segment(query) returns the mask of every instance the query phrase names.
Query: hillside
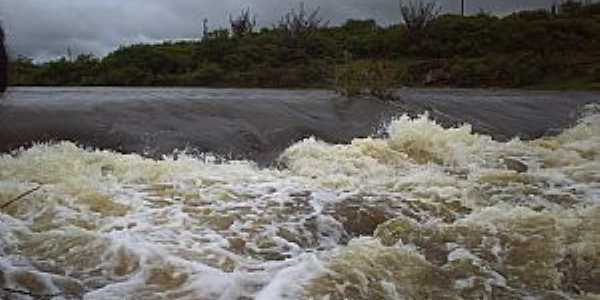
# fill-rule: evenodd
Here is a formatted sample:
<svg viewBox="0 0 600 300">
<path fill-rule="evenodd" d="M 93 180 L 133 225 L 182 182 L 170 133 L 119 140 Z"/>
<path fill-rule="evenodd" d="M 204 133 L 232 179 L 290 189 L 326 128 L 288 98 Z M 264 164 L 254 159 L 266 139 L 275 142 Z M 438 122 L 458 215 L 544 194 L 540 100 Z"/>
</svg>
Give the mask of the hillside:
<svg viewBox="0 0 600 300">
<path fill-rule="evenodd" d="M 31 59 L 21 57 L 12 63 L 10 71 L 10 83 L 17 86 L 38 85 L 51 86 L 175 86 L 295 88 L 334 86 L 337 68 L 347 65 L 368 65 L 375 61 L 384 65 L 384 69 L 395 85 L 420 86 L 487 87 L 523 87 L 565 89 L 600 89 L 600 4 L 583 5 L 568 1 L 558 10 L 525 11 L 502 17 L 483 13 L 472 16 L 444 15 L 437 17 L 415 35 L 403 24 L 384 27 L 371 20 L 349 20 L 341 26 L 328 26 L 314 15 L 304 12 L 303 19 L 313 17 L 314 27 L 297 34 L 289 31 L 290 13 L 272 28 L 255 29 L 252 23 L 248 28 L 211 31 L 201 41 L 167 42 L 159 44 L 140 44 L 120 48 L 102 59 L 87 54 L 71 59 L 65 57 L 41 64 L 34 64 Z"/>
</svg>

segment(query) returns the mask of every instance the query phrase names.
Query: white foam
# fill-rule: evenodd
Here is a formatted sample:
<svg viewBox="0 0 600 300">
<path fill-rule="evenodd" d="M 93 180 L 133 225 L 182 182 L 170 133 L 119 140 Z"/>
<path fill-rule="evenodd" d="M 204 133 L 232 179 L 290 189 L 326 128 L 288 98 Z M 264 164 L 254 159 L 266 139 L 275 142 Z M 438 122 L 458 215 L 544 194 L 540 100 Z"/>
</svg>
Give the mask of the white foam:
<svg viewBox="0 0 600 300">
<path fill-rule="evenodd" d="M 72 277 L 90 286 L 98 285 L 85 295 L 85 299 L 119 299 L 154 294 L 181 299 L 253 297 L 260 299 L 300 298 L 302 286 L 325 271 L 331 255 L 347 247 L 339 243 L 345 236 L 343 226 L 326 212 L 334 205 L 354 195 L 367 202 L 377 198 L 397 201 L 389 208 L 401 215 L 404 200 L 435 206 L 458 201 L 474 212 L 457 223 L 494 227 L 494 221 L 505 216 L 529 216 L 536 213 L 524 206 L 539 206 L 558 215 L 587 210 L 587 206 L 600 200 L 600 115 L 588 114 L 579 124 L 556 137 L 530 142 L 515 140 L 508 143 L 493 142 L 489 137 L 473 134 L 469 125 L 446 130 L 425 116 L 415 119 L 401 117 L 391 122 L 387 129 L 389 139 L 360 138 L 347 145 L 331 145 L 312 138 L 297 143 L 284 152 L 280 159 L 284 169 L 260 169 L 253 162 L 198 159 L 184 155 L 158 161 L 106 151 L 85 150 L 67 142 L 37 145 L 14 156 L 0 156 L 0 205 L 40 183 L 42 189 L 13 204 L 0 214 L 0 255 L 17 257 L 34 262 L 44 259 L 50 249 L 70 251 L 65 260 L 56 258 L 57 268 L 66 269 Z M 530 167 L 526 174 L 507 171 L 501 160 L 507 156 L 524 161 Z M 81 269 L 85 256 L 96 255 L 100 262 L 91 269 Z M 389 295 L 402 296 L 402 289 L 387 281 L 382 284 Z M 160 277 L 172 284 L 158 291 L 147 282 Z M 474 255 L 455 248 L 448 257 L 450 261 Z M 565 196 L 562 203 L 550 202 L 549 193 Z M 24 253 L 17 249 L 35 242 L 39 244 Z M 280 228 L 287 228 L 293 237 L 280 236 Z M 153 273 L 157 268 L 168 268 L 164 273 Z M 467 280 L 456 285 L 465 286 L 472 284 Z M 105 248 L 87 249 L 86 245 Z M 306 224 L 314 218 L 315 226 Z M 12 267 L 4 263 L 2 270 Z"/>
</svg>

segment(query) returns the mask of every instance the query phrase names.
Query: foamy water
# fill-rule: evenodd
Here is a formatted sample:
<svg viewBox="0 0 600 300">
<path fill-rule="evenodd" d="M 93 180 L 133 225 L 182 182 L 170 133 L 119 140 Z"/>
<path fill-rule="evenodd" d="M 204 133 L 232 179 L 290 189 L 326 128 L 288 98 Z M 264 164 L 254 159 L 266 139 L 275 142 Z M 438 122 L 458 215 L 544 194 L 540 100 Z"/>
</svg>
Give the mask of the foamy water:
<svg viewBox="0 0 600 300">
<path fill-rule="evenodd" d="M 590 105 L 578 125 L 555 137 L 531 141 L 496 142 L 487 136 L 473 134 L 469 125 L 446 130 L 424 116 L 417 119 L 399 118 L 387 125 L 387 139 L 356 139 L 349 145 L 331 145 L 310 138 L 294 145 L 281 154 L 277 168 L 261 169 L 251 162 L 202 159 L 181 155 L 157 161 L 136 156 L 80 148 L 70 143 L 37 146 L 0 158 L 0 206 L 36 187 L 40 188 L 0 211 L 0 299 L 495 299 L 600 299 L 600 107 Z"/>
</svg>

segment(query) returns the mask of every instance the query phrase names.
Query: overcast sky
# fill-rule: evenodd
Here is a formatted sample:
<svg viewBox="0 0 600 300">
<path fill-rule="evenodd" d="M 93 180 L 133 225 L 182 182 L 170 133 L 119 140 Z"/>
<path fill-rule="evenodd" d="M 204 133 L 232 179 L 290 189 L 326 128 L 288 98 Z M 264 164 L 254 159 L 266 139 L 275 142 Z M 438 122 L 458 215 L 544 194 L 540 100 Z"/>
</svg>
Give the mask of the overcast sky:
<svg viewBox="0 0 600 300">
<path fill-rule="evenodd" d="M 92 53 L 103 56 L 120 45 L 141 42 L 151 42 L 169 39 L 187 39 L 200 37 L 202 19 L 208 18 L 210 28 L 225 26 L 229 15 L 238 13 L 242 8 L 249 7 L 256 16 L 260 26 L 267 26 L 273 23 L 292 7 L 298 7 L 300 1 L 296 0 L 99 0 L 0 0 L 0 17 L 7 33 L 11 54 L 15 56 L 18 54 L 42 60 L 65 55 L 70 47 L 73 54 L 84 53 Z M 373 18 L 382 24 L 399 23 L 398 0 L 303 0 L 308 8 L 321 7 L 322 14 L 335 25 L 349 18 Z M 469 12 L 477 12 L 481 9 L 498 13 L 505 13 L 512 10 L 535 7 L 547 7 L 556 0 L 466 0 Z M 460 0 L 441 0 L 437 2 L 447 11 L 458 11 Z"/>
</svg>

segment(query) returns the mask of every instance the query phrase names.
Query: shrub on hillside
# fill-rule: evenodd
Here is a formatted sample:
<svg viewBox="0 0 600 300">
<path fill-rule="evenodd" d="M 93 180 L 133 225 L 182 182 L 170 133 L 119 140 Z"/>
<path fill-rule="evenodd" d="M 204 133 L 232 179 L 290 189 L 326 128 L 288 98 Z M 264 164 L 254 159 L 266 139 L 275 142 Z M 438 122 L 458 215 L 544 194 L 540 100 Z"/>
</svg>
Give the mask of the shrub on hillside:
<svg viewBox="0 0 600 300">
<path fill-rule="evenodd" d="M 384 100 L 391 100 L 393 97 L 393 91 L 395 83 L 395 70 L 387 63 L 380 61 L 363 61 L 348 63 L 342 66 L 338 66 L 335 73 L 335 86 L 336 92 L 344 96 L 350 97 L 362 95 L 369 95 Z"/>
</svg>

